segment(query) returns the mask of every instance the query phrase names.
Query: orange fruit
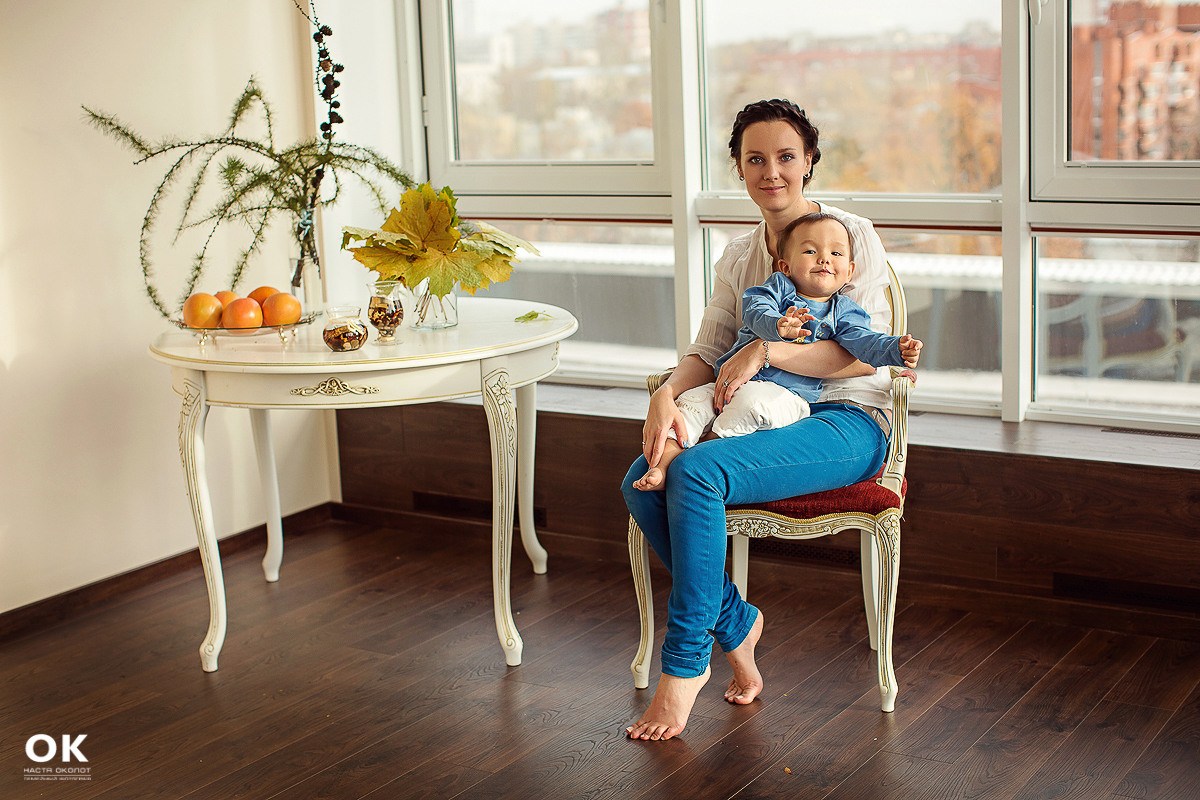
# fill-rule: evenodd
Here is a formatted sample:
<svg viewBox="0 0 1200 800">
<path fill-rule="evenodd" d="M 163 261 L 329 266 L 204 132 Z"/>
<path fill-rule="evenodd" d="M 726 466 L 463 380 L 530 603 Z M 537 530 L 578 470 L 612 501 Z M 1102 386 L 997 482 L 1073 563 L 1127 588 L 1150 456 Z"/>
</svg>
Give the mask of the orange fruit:
<svg viewBox="0 0 1200 800">
<path fill-rule="evenodd" d="M 273 287 L 264 285 L 257 288 L 248 294 L 247 297 L 254 300 L 261 307 L 267 298 L 275 294 L 279 293 L 279 290 Z"/>
<path fill-rule="evenodd" d="M 262 311 L 258 303 L 249 297 L 234 299 L 224 310 L 221 317 L 221 326 L 225 328 L 256 328 L 261 326 L 263 321 Z"/>
<path fill-rule="evenodd" d="M 302 308 L 300 301 L 289 293 L 279 292 L 267 298 L 262 304 L 263 324 L 269 326 L 288 325 L 296 322 L 301 318 Z"/>
<path fill-rule="evenodd" d="M 215 293 L 216 298 L 221 301 L 223 307 L 228 305 L 231 302 L 239 297 L 235 292 L 228 290 L 222 290 Z"/>
<path fill-rule="evenodd" d="M 191 295 L 186 299 L 183 308 L 183 321 L 186 326 L 193 328 L 215 328 L 221 325 L 223 305 L 218 298 L 210 294 L 197 292 Z"/>
</svg>

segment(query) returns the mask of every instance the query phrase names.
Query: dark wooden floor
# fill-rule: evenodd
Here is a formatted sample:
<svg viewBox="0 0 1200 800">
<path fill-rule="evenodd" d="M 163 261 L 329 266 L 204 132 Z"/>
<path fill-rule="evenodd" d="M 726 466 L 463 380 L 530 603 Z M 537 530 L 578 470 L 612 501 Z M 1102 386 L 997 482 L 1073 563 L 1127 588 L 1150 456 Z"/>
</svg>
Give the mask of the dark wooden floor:
<svg viewBox="0 0 1200 800">
<path fill-rule="evenodd" d="M 683 738 L 665 743 L 630 743 L 622 729 L 651 699 L 632 688 L 628 670 L 638 627 L 623 543 L 547 536 L 552 572 L 535 577 L 518 554 L 512 592 L 526 651 L 521 667 L 506 668 L 493 628 L 487 537 L 478 527 L 431 521 L 407 531 L 331 520 L 289 538 L 281 582 L 263 582 L 258 549 L 233 551 L 225 560 L 230 612 L 229 634 L 217 673 L 202 673 L 196 650 L 207 622 L 207 602 L 199 566 L 0 645 L 0 798 L 536 798 L 821 798 L 933 800 L 959 798 L 1197 798 L 1200 792 L 1200 644 L 906 604 L 901 596 L 894 643 L 900 694 L 895 714 L 881 714 L 855 572 L 752 562 L 751 594 L 768 621 L 759 656 L 768 690 L 750 707 L 729 707 L 720 698 L 729 671 L 720 657 Z M 83 735 L 91 782 L 26 782 L 24 742 L 35 733 Z M 660 620 L 665 581 L 656 576 Z"/>
</svg>

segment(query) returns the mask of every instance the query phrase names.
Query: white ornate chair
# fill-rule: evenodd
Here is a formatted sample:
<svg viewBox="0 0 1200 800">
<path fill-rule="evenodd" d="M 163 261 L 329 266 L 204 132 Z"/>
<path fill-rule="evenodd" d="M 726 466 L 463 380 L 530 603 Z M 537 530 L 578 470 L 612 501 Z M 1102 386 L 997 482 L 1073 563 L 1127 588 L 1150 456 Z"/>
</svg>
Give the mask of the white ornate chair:
<svg viewBox="0 0 1200 800">
<path fill-rule="evenodd" d="M 909 393 L 915 377 L 911 372 L 892 367 L 892 433 L 884 466 L 873 478 L 848 487 L 751 506 L 732 506 L 727 509 L 727 529 L 732 541 L 732 577 L 743 597 L 747 597 L 748 539 L 772 536 L 787 539 L 808 539 L 834 534 L 847 529 L 860 530 L 862 581 L 869 640 L 876 652 L 883 712 L 893 712 L 897 692 L 891 649 L 899 559 L 900 525 L 907 486 L 905 476 Z M 628 543 L 641 620 L 641 639 L 631 667 L 636 688 L 647 688 L 654 634 L 653 603 L 648 566 L 648 545 L 638 525 L 630 517 Z M 903 334 L 907 328 L 907 308 L 901 283 L 889 264 L 890 286 L 888 292 L 893 334 Z M 669 373 L 651 375 L 646 382 L 652 393 Z"/>
</svg>

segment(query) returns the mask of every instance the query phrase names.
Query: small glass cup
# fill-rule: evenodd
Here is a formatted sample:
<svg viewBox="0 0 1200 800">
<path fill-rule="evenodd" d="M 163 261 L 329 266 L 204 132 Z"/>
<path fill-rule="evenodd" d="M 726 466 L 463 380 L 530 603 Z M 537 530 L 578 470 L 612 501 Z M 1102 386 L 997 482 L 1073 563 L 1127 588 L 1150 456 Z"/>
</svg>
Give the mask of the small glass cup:
<svg viewBox="0 0 1200 800">
<path fill-rule="evenodd" d="M 404 320 L 404 311 L 402 303 L 402 281 L 382 280 L 367 284 L 371 291 L 367 313 L 368 320 L 378 330 L 377 343 L 381 345 L 390 345 L 398 342 L 394 334 Z"/>
<path fill-rule="evenodd" d="M 332 306 L 326 309 L 328 320 L 323 330 L 323 340 L 330 349 L 337 352 L 358 350 L 366 342 L 368 334 L 366 326 L 359 317 L 361 307 L 350 305 Z"/>
</svg>

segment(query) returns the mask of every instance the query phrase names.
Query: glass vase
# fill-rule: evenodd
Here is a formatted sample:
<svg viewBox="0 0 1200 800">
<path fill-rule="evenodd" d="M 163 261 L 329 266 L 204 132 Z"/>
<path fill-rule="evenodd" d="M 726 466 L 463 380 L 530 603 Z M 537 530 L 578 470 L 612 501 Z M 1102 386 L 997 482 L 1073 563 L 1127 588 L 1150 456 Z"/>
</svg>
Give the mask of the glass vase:
<svg viewBox="0 0 1200 800">
<path fill-rule="evenodd" d="M 323 340 L 330 349 L 336 352 L 351 351 L 361 348 L 367 339 L 367 328 L 359 317 L 361 307 L 349 305 L 343 306 L 332 306 L 326 309 L 327 322 L 322 333 Z"/>
<path fill-rule="evenodd" d="M 377 329 L 377 343 L 381 345 L 390 345 L 398 342 L 394 334 L 402 323 L 405 314 L 402 302 L 402 282 L 393 280 L 380 280 L 368 284 L 371 291 L 367 312 L 368 321 Z"/>
<path fill-rule="evenodd" d="M 305 308 L 319 308 L 323 303 L 321 280 L 321 268 L 318 260 L 306 255 L 302 255 L 298 258 L 291 259 L 292 279 L 287 289 L 291 294 L 301 300 Z"/>
<path fill-rule="evenodd" d="M 416 286 L 411 292 L 411 306 L 409 314 L 411 318 L 411 328 L 419 330 L 434 330 L 452 327 L 458 325 L 457 297 L 453 291 L 440 297 L 430 293 L 428 278 Z"/>
</svg>

